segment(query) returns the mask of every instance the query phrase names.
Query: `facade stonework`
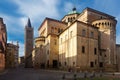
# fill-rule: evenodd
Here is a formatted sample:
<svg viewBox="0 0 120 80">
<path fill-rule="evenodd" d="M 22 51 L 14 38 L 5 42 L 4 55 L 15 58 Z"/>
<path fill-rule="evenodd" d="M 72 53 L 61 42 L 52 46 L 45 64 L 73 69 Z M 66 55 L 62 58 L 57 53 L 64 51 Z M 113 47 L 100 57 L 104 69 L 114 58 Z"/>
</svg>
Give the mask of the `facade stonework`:
<svg viewBox="0 0 120 80">
<path fill-rule="evenodd" d="M 116 21 L 115 17 L 112 16 L 102 12 L 89 8 L 84 9 L 81 13 L 77 12 L 75 7 L 73 10 L 68 14 L 63 17 L 61 21 L 56 20 L 54 19 L 46 18 L 41 25 L 38 30 L 39 33 L 39 37 L 35 40 L 35 45 L 39 44 L 39 46 L 34 48 L 33 53 L 34 55 L 33 60 L 37 59 L 38 60 L 39 64 L 39 65 L 44 64 L 45 67 L 52 67 L 67 68 L 65 69 L 72 68 L 82 70 L 95 70 L 112 71 L 116 71 L 117 64 L 116 61 L 116 25 L 117 21 Z M 39 56 L 35 57 L 35 56 L 39 54 Z M 40 58 L 39 60 L 36 58 L 38 57 Z M 40 41 L 43 39 L 45 41 Z M 41 47 L 42 45 L 42 49 L 41 51 Z M 39 39 L 37 42 L 36 41 L 38 39 Z M 40 62 L 39 61 L 42 61 L 42 63 Z M 43 58 L 44 56 L 44 59 L 41 59 Z M 36 62 L 34 61 L 33 61 L 34 63 Z M 36 51 L 37 49 L 37 53 Z"/>
<path fill-rule="evenodd" d="M 19 56 L 19 47 L 18 42 L 16 45 L 12 43 L 7 43 L 7 47 L 6 58 L 6 68 L 14 68 L 18 67 L 19 63 L 18 61 L 19 57 L 18 54 Z"/>
<path fill-rule="evenodd" d="M 4 70 L 5 66 L 5 58 L 6 50 L 7 36 L 6 26 L 3 21 L 3 18 L 0 18 L 0 71 Z"/>
<path fill-rule="evenodd" d="M 35 48 L 33 50 L 32 55 L 33 67 L 36 68 L 40 68 L 38 67 L 44 68 L 45 66 L 46 55 L 45 53 L 44 55 L 45 51 L 44 47 L 45 37 L 40 36 L 42 37 L 37 37 L 35 40 Z"/>
<path fill-rule="evenodd" d="M 24 57 L 25 56 L 23 56 L 19 57 L 19 61 L 18 59 L 19 65 L 24 65 L 25 62 Z"/>
<path fill-rule="evenodd" d="M 31 25 L 30 19 L 28 19 L 28 22 L 26 26 L 25 27 L 25 67 L 28 68 L 32 67 L 32 57 L 33 43 L 33 38 L 34 34 L 33 33 L 33 29 Z"/>
<path fill-rule="evenodd" d="M 117 68 L 120 73 L 120 44 L 117 44 L 116 47 L 117 60 Z"/>
</svg>

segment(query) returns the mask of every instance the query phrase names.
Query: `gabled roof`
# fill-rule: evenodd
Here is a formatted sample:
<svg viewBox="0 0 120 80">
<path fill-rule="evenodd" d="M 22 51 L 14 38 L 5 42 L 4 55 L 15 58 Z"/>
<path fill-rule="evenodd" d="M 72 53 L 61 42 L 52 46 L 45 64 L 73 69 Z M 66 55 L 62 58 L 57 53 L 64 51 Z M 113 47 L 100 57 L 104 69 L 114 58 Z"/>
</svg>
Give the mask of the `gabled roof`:
<svg viewBox="0 0 120 80">
<path fill-rule="evenodd" d="M 88 7 L 84 9 L 83 12 L 86 10 L 97 13 L 102 15 L 107 16 L 113 19 L 115 18 L 115 17 L 105 13 L 91 8 Z"/>
<path fill-rule="evenodd" d="M 63 24 L 67 24 L 61 21 L 50 18 L 46 17 L 43 22 L 38 29 L 39 30 L 40 30 L 44 23 L 48 20 L 58 22 Z"/>
<path fill-rule="evenodd" d="M 93 28 L 98 29 L 98 27 L 93 27 L 91 24 L 85 23 L 81 21 L 76 20 L 71 24 L 59 34 L 59 35 L 63 33 L 65 31 L 70 27 L 72 27 L 70 26 L 77 22 L 82 24 Z"/>
</svg>

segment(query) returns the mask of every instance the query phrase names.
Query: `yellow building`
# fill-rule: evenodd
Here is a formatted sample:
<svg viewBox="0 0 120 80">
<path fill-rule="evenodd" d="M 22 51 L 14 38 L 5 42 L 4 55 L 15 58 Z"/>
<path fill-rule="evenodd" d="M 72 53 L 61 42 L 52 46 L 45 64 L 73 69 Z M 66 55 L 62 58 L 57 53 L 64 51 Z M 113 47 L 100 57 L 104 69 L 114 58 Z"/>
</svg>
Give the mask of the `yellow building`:
<svg viewBox="0 0 120 80">
<path fill-rule="evenodd" d="M 6 60 L 6 68 L 13 68 L 18 67 L 19 63 L 18 61 L 19 55 L 18 57 L 19 53 L 19 47 L 18 42 L 16 45 L 12 43 L 7 43 L 7 47 Z"/>
<path fill-rule="evenodd" d="M 37 44 L 41 44 L 45 47 L 43 47 L 44 53 L 42 54 L 46 55 L 43 62 L 45 62 L 44 63 L 46 67 L 50 67 L 69 68 L 73 69 L 71 68 L 82 70 L 98 70 L 111 71 L 115 71 L 116 67 L 116 29 L 116 25 L 117 21 L 116 21 L 115 17 L 112 16 L 102 12 L 89 8 L 84 9 L 81 13 L 77 12 L 75 7 L 70 13 L 69 13 L 63 17 L 61 21 L 49 18 L 46 18 L 41 25 L 38 30 L 39 32 L 39 37 L 35 39 L 39 39 L 40 37 L 44 37 L 44 42 L 37 43 L 35 42 Z M 39 50 L 36 54 L 36 52 L 34 52 L 34 55 L 35 57 L 37 53 L 40 53 Z M 40 55 L 36 57 L 38 57 L 40 58 Z M 39 60 L 41 60 L 42 62 L 42 59 Z"/>
<path fill-rule="evenodd" d="M 24 65 L 25 61 L 24 63 L 24 56 L 19 57 L 19 60 L 18 61 L 20 65 Z"/>
</svg>

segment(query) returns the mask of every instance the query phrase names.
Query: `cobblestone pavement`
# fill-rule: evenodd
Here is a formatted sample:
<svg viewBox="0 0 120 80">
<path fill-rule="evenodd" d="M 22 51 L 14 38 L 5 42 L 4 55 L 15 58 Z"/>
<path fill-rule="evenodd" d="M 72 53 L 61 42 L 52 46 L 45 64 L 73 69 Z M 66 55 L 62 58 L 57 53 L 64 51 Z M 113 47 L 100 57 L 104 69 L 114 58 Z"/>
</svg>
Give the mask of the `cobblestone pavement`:
<svg viewBox="0 0 120 80">
<path fill-rule="evenodd" d="M 71 72 L 73 73 L 63 71 L 49 70 L 34 69 L 30 68 L 17 68 L 15 69 L 10 69 L 5 71 L 4 73 L 0 74 L 0 80 L 61 80 L 74 79 L 74 77 L 81 78 L 85 77 L 85 73 L 75 73 Z M 102 77 L 103 76 L 109 76 L 109 77 L 111 76 L 116 77 L 116 75 L 119 76 L 120 76 L 120 73 L 115 73 L 115 75 L 111 74 L 113 73 L 102 73 Z M 86 76 L 87 77 L 92 77 L 96 76 L 100 77 L 101 75 L 100 73 L 94 73 L 96 74 L 91 73 L 87 73 Z"/>
<path fill-rule="evenodd" d="M 54 70 L 55 71 L 49 70 L 42 70 L 38 69 L 40 70 L 36 69 L 37 70 L 33 69 L 28 69 L 24 68 L 26 69 L 23 68 L 21 69 L 11 69 L 6 71 L 5 73 L 1 74 L 0 75 L 0 80 L 61 80 L 62 78 L 63 73 L 69 73 L 67 72 L 60 71 L 56 71 Z"/>
</svg>

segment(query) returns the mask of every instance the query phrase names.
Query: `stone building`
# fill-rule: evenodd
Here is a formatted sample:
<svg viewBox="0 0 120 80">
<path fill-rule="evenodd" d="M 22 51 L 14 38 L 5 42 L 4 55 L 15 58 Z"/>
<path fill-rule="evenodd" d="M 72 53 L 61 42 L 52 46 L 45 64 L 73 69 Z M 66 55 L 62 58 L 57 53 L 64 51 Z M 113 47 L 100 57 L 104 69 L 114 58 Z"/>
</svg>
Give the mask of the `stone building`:
<svg viewBox="0 0 120 80">
<path fill-rule="evenodd" d="M 6 68 L 14 68 L 18 67 L 19 63 L 18 61 L 19 55 L 19 45 L 17 41 L 17 44 L 9 43 L 7 43 L 7 47 L 6 58 Z"/>
<path fill-rule="evenodd" d="M 46 55 L 45 53 L 44 55 L 45 51 L 44 47 L 45 37 L 41 37 L 43 36 L 35 38 L 35 48 L 33 50 L 32 55 L 33 67 L 36 68 L 41 68 L 39 67 L 44 68 L 45 66 Z"/>
<path fill-rule="evenodd" d="M 5 66 L 5 58 L 6 50 L 7 36 L 6 26 L 3 21 L 3 18 L 0 18 L 0 71 L 4 70 Z"/>
<path fill-rule="evenodd" d="M 92 9 L 87 7 L 87 8 L 82 11 L 81 13 L 77 12 L 76 8 L 73 8 L 73 10 L 63 17 L 61 21 L 49 18 L 46 18 L 40 26 L 38 30 L 39 34 L 39 38 L 42 37 L 44 41 L 42 41 L 38 44 L 42 44 L 44 52 L 43 54 L 47 56 L 44 56 L 45 61 L 44 63 L 46 67 L 52 67 L 67 68 L 65 69 L 72 68 L 82 70 L 98 70 L 111 71 L 115 71 L 117 66 L 116 65 L 116 25 L 117 21 L 116 21 L 115 17 L 112 16 L 102 12 Z"/>
<path fill-rule="evenodd" d="M 117 61 L 117 68 L 119 72 L 120 70 L 120 44 L 117 44 L 116 47 Z"/>
<path fill-rule="evenodd" d="M 25 62 L 24 56 L 20 56 L 22 57 L 19 57 L 18 63 L 19 61 L 19 66 L 24 66 Z"/>
<path fill-rule="evenodd" d="M 25 67 L 28 68 L 32 67 L 32 57 L 33 43 L 33 38 L 34 34 L 33 33 L 33 29 L 31 25 L 30 19 L 28 19 L 27 25 L 25 27 Z"/>
</svg>

